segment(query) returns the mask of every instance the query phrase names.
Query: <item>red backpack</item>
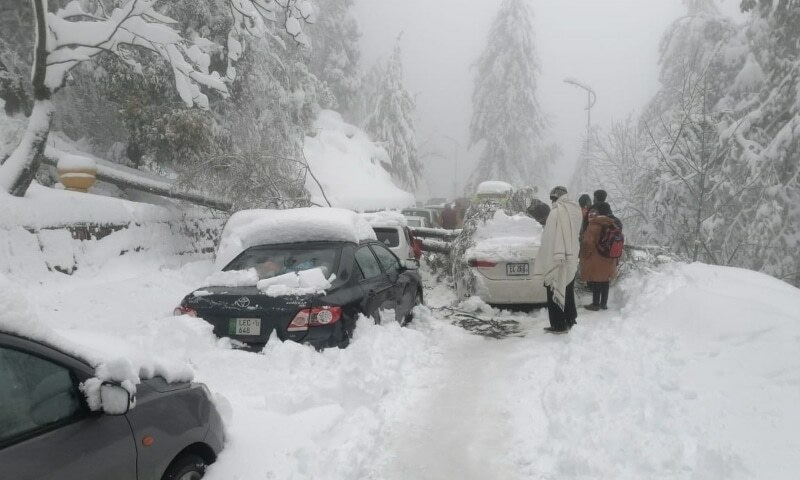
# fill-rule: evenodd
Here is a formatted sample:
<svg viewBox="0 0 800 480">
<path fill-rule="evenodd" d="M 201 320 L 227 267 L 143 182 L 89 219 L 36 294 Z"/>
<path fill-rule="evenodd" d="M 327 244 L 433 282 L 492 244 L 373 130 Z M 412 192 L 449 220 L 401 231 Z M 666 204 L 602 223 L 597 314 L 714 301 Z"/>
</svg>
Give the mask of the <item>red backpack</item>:
<svg viewBox="0 0 800 480">
<path fill-rule="evenodd" d="M 624 236 L 621 230 L 616 223 L 603 226 L 596 247 L 600 255 L 607 258 L 613 258 L 615 259 L 621 257 L 624 249 Z"/>
</svg>

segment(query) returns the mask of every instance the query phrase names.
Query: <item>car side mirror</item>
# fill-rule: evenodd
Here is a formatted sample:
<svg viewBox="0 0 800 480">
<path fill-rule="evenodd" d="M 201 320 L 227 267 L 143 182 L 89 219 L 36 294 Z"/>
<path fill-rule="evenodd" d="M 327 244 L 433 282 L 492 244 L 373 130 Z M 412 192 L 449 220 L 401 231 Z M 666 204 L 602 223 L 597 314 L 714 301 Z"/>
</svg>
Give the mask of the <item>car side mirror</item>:
<svg viewBox="0 0 800 480">
<path fill-rule="evenodd" d="M 134 399 L 129 391 L 122 386 L 118 384 L 110 382 L 103 382 L 100 388 L 101 406 L 104 413 L 110 415 L 124 415 L 130 410 L 134 403 Z"/>
</svg>

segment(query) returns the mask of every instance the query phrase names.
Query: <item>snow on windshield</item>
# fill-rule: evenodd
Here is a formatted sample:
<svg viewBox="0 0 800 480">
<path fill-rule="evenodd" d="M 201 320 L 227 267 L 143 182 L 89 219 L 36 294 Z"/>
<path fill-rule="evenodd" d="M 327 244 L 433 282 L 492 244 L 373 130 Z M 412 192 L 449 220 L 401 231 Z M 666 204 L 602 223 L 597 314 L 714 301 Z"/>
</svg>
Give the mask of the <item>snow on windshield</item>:
<svg viewBox="0 0 800 480">
<path fill-rule="evenodd" d="M 216 264 L 219 269 L 223 268 L 242 252 L 252 246 L 315 241 L 336 241 L 357 243 L 362 240 L 375 239 L 375 234 L 369 224 L 355 212 L 336 208 L 299 208 L 286 210 L 265 210 L 261 209 L 240 211 L 231 216 L 224 229 L 217 254 Z"/>
</svg>

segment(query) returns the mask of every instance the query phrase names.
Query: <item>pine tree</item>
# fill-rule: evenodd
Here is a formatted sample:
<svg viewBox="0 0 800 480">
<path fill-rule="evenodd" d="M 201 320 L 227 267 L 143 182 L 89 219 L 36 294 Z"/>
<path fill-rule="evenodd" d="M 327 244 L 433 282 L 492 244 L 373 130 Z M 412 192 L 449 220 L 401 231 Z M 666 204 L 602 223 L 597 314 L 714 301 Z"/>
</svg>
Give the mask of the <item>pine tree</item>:
<svg viewBox="0 0 800 480">
<path fill-rule="evenodd" d="M 375 75 L 377 81 L 374 96 L 369 103 L 371 112 L 365 123 L 365 129 L 376 141 L 381 143 L 387 150 L 391 164 L 385 166 L 401 187 L 412 192 L 416 191 L 423 168 L 418 154 L 416 136 L 413 117 L 415 108 L 415 101 L 403 85 L 403 67 L 399 42 L 388 61 L 377 69 Z"/>
<path fill-rule="evenodd" d="M 350 13 L 355 0 L 316 0 L 315 5 L 319 9 L 318 21 L 307 30 L 315 43 L 311 58 L 310 70 L 317 78 L 326 83 L 336 100 L 336 108 L 347 120 L 354 121 L 359 99 L 362 76 L 359 64 L 361 54 L 359 45 L 360 33 L 357 22 Z"/>
<path fill-rule="evenodd" d="M 800 259 L 796 253 L 800 247 L 800 166 L 797 155 L 800 148 L 800 86 L 797 80 L 800 76 L 800 4 L 797 0 L 745 0 L 741 3 L 743 11 L 750 12 L 753 17 L 747 31 L 752 53 L 741 73 L 742 81 L 739 89 L 731 94 L 735 99 L 729 103 L 734 110 L 729 134 L 735 141 L 735 154 L 739 159 L 739 185 L 748 187 L 742 203 L 742 215 L 750 218 L 745 247 L 742 256 L 747 262 L 747 267 L 759 270 L 800 285 Z"/>
<path fill-rule="evenodd" d="M 547 180 L 550 156 L 541 154 L 542 133 L 546 125 L 536 95 L 539 66 L 534 46 L 532 19 L 532 13 L 527 0 L 504 0 L 492 24 L 487 45 L 476 66 L 476 77 L 473 98 L 473 115 L 470 128 L 471 146 L 483 145 L 483 150 L 478 164 L 469 181 L 473 188 L 479 183 L 486 180 L 502 180 L 517 186 L 530 184 L 544 186 Z"/>
</svg>

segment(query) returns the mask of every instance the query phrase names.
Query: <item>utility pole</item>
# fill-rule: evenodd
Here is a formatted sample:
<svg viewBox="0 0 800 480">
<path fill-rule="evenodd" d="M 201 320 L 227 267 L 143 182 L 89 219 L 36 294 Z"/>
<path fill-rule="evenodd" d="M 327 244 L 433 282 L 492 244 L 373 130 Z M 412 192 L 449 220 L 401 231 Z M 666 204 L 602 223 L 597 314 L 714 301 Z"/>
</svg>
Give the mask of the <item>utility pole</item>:
<svg viewBox="0 0 800 480">
<path fill-rule="evenodd" d="M 574 78 L 569 77 L 564 79 L 564 82 L 579 88 L 586 90 L 587 94 L 587 125 L 586 141 L 584 147 L 584 151 L 572 179 L 571 186 L 578 189 L 584 188 L 581 179 L 589 169 L 589 157 L 591 150 L 592 132 L 591 115 L 591 111 L 596 103 L 597 98 L 596 94 L 592 88 Z"/>
</svg>

